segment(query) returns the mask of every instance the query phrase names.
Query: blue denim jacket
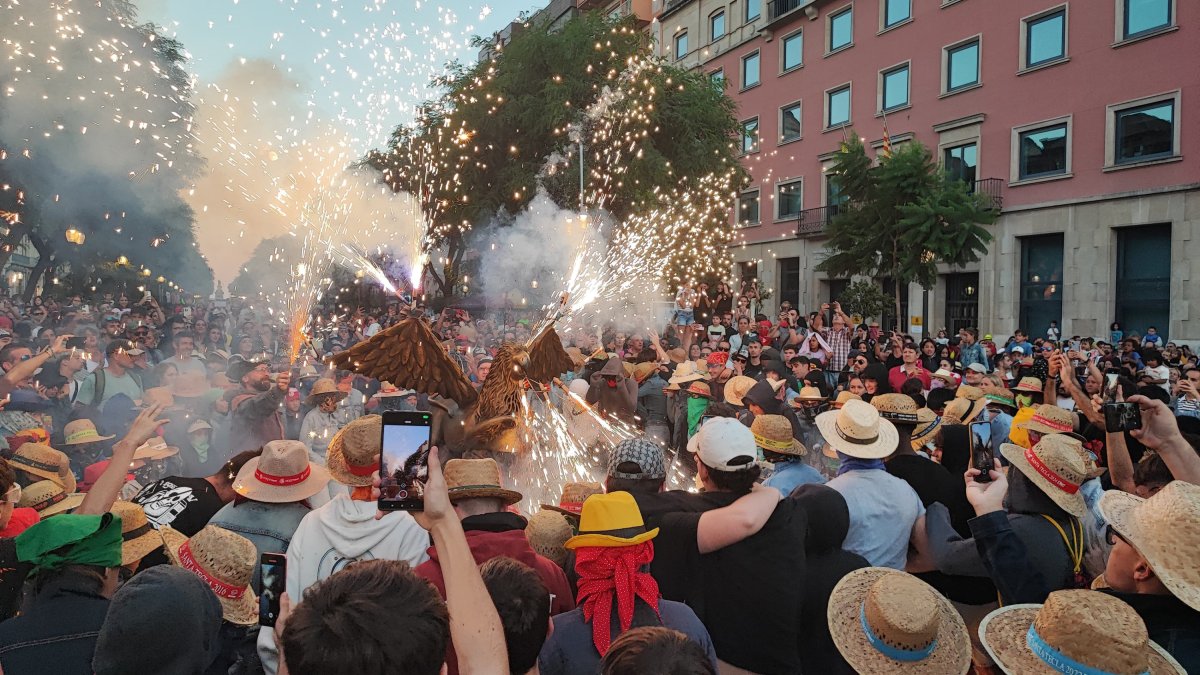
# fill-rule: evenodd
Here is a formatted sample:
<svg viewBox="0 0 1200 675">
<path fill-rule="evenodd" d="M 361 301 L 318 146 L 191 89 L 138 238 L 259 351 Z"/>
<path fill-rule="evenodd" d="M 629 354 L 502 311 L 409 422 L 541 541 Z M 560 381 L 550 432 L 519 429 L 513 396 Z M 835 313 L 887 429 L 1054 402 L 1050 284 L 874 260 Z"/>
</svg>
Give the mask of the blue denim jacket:
<svg viewBox="0 0 1200 675">
<path fill-rule="evenodd" d="M 299 502 L 277 504 L 247 501 L 239 504 L 233 503 L 227 504 L 212 517 L 209 524 L 218 526 L 247 538 L 255 545 L 259 558 L 263 552 L 285 553 L 300 522 L 312 509 Z M 261 592 L 261 570 L 258 560 L 256 560 L 252 586 L 256 594 Z"/>
</svg>

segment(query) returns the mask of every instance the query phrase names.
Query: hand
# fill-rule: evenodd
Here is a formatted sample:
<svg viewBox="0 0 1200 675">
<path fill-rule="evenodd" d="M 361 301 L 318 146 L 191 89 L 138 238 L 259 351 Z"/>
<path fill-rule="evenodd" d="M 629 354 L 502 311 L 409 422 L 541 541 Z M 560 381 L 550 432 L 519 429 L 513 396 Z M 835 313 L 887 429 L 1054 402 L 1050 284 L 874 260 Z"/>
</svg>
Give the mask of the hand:
<svg viewBox="0 0 1200 675">
<path fill-rule="evenodd" d="M 277 645 L 282 643 L 282 635 L 285 629 L 287 621 L 290 616 L 291 608 L 291 602 L 288 594 L 285 592 L 281 595 L 280 602 L 279 614 L 273 627 L 275 640 Z"/>
<path fill-rule="evenodd" d="M 1184 395 L 1188 398 L 1195 399 L 1198 395 L 1195 387 L 1190 380 L 1184 379 L 1180 379 L 1177 385 L 1177 389 L 1180 395 Z"/>
<path fill-rule="evenodd" d="M 133 443 L 136 448 L 158 433 L 162 426 L 171 421 L 167 419 L 160 419 L 159 415 L 163 412 L 164 405 L 154 405 L 142 411 L 132 423 L 123 440 Z"/>
<path fill-rule="evenodd" d="M 423 499 L 424 503 L 424 511 L 413 513 L 414 518 L 420 526 L 427 530 L 431 530 L 440 523 L 450 518 L 457 519 L 458 517 L 449 499 L 448 490 L 443 474 L 437 446 L 432 446 L 430 450 L 428 460 L 428 478 L 424 485 Z"/>
<path fill-rule="evenodd" d="M 68 334 L 64 334 L 56 337 L 56 338 L 50 349 L 52 356 L 57 357 L 71 350 L 67 346 L 67 341 L 74 336 Z"/>
<path fill-rule="evenodd" d="M 993 459 L 994 467 L 989 473 L 992 482 L 975 482 L 975 477 L 981 474 L 980 470 L 972 467 L 967 470 L 964 475 L 967 499 L 975 509 L 977 517 L 987 513 L 1004 510 L 1003 503 L 1008 487 L 1006 475 L 1001 469 L 1001 462 L 997 459 Z"/>
<path fill-rule="evenodd" d="M 289 388 L 291 379 L 291 375 L 290 371 L 284 371 L 277 376 L 276 385 L 281 391 L 286 392 Z"/>
<path fill-rule="evenodd" d="M 1134 395 L 1129 398 L 1129 402 L 1137 404 L 1140 409 L 1142 417 L 1142 428 L 1130 431 L 1131 435 L 1140 441 L 1148 448 L 1154 450 L 1168 443 L 1183 440 L 1175 417 L 1165 403 L 1140 395 Z"/>
</svg>

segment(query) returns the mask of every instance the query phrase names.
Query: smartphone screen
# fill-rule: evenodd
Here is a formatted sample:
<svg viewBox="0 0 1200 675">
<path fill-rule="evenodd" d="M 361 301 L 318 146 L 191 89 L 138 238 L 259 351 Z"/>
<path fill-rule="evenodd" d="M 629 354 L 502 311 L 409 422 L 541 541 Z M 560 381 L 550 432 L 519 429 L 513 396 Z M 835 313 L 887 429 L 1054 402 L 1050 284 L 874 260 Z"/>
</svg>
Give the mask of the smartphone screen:
<svg viewBox="0 0 1200 675">
<path fill-rule="evenodd" d="M 381 495 L 377 503 L 380 510 L 423 510 L 423 484 L 427 477 L 432 418 L 430 413 L 389 411 L 383 414 L 380 466 L 380 485 Z"/>
<path fill-rule="evenodd" d="M 993 461 L 994 455 L 990 446 L 984 442 L 981 435 L 977 432 L 972 432 L 972 467 L 982 472 L 974 477 L 974 481 L 980 483 L 991 482 L 990 471 L 994 469 L 994 465 Z"/>
<path fill-rule="evenodd" d="M 1117 396 L 1119 374 L 1115 373 L 1108 373 L 1105 375 L 1104 398 L 1106 402 L 1116 402 Z"/>
<path fill-rule="evenodd" d="M 262 584 L 259 599 L 259 625 L 274 627 L 279 616 L 281 597 L 286 588 L 286 555 L 282 553 L 263 553 L 260 559 Z"/>
<path fill-rule="evenodd" d="M 1112 433 L 1128 431 L 1142 428 L 1142 419 L 1140 409 L 1136 403 L 1125 402 L 1115 403 L 1106 403 L 1103 407 L 1106 431 Z"/>
</svg>

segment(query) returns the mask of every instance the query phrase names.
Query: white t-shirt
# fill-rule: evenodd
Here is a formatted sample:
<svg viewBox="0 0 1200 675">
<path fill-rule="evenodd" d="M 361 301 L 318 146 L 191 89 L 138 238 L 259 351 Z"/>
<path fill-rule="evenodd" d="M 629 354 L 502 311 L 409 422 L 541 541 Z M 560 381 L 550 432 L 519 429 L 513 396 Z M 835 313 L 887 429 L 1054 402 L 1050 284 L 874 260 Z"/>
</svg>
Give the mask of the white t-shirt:
<svg viewBox="0 0 1200 675">
<path fill-rule="evenodd" d="M 1169 393 L 1170 393 L 1169 385 L 1169 370 L 1165 364 L 1157 367 L 1145 367 L 1144 374 L 1156 380 L 1163 380 L 1168 382 L 1166 383 L 1157 385 Z"/>
<path fill-rule="evenodd" d="M 694 305 L 696 292 L 692 289 L 687 287 L 681 287 L 677 293 L 676 300 L 676 305 L 679 310 L 684 311 L 692 311 Z"/>
</svg>

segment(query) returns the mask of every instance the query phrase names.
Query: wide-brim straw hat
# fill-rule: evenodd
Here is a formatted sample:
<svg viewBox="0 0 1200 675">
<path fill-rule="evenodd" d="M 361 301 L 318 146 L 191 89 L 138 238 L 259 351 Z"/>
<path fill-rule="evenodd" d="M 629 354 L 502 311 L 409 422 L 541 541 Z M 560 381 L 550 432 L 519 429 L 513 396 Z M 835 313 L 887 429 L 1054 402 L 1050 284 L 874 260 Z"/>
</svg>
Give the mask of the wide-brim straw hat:
<svg viewBox="0 0 1200 675">
<path fill-rule="evenodd" d="M 1118 490 L 1106 490 L 1099 504 L 1100 510 L 1107 522 L 1146 559 L 1155 574 L 1173 595 L 1195 610 L 1200 611 L 1200 565 L 1196 564 L 1200 556 L 1200 486 L 1177 480 L 1170 483 L 1147 500 Z"/>
<path fill-rule="evenodd" d="M 315 382 L 309 395 L 306 399 L 306 405 L 312 406 L 316 406 L 321 398 L 331 397 L 339 401 L 343 400 L 349 394 L 339 390 L 335 381 L 329 378 L 320 378 Z"/>
<path fill-rule="evenodd" d="M 388 382 L 382 381 L 380 390 L 373 395 L 372 398 L 382 398 L 399 397 L 403 396 L 407 393 Z"/>
<path fill-rule="evenodd" d="M 859 673 L 909 673 L 923 675 L 963 675 L 970 669 L 972 649 L 970 635 L 962 618 L 951 603 L 928 584 L 906 573 L 888 568 L 870 567 L 849 572 L 834 588 L 827 607 L 827 620 L 831 636 L 842 657 Z"/>
<path fill-rule="evenodd" d="M 70 461 L 65 454 L 43 443 L 23 443 L 8 461 L 13 468 L 22 470 L 32 475 L 52 481 L 63 488 L 66 493 L 74 492 L 76 488 L 76 479 L 70 467 Z"/>
<path fill-rule="evenodd" d="M 103 436 L 99 434 L 93 422 L 89 419 L 79 419 L 67 423 L 63 429 L 64 439 L 63 446 L 69 446 L 109 440 L 115 437 L 114 435 Z"/>
<path fill-rule="evenodd" d="M 136 449 L 132 459 L 137 460 L 158 460 L 177 455 L 180 452 L 178 447 L 167 445 L 164 439 L 156 436 L 149 439 Z"/>
<path fill-rule="evenodd" d="M 669 360 L 674 363 L 681 364 L 687 362 L 687 352 L 681 348 L 674 348 L 666 352 Z"/>
<path fill-rule="evenodd" d="M 848 402 L 852 400 L 857 400 L 861 401 L 861 396 L 845 390 L 839 393 L 832 405 L 834 409 L 840 409 Z"/>
<path fill-rule="evenodd" d="M 1050 434 L 1043 437 L 1033 448 L 1027 449 L 1011 443 L 1003 443 L 1000 447 L 1001 454 L 1024 475 L 1032 481 L 1056 504 L 1073 516 L 1083 517 L 1088 509 L 1079 488 L 1089 477 L 1088 469 L 1083 459 L 1081 444 L 1077 439 L 1061 434 Z"/>
<path fill-rule="evenodd" d="M 167 553 L 172 563 L 193 573 L 209 584 L 222 606 L 223 618 L 228 622 L 240 625 L 252 625 L 258 623 L 258 600 L 250 584 L 257 558 L 256 547 L 244 537 L 214 525 L 207 525 L 190 539 L 170 526 L 163 526 L 160 531 L 164 540 Z"/>
<path fill-rule="evenodd" d="M 786 417 L 779 415 L 758 415 L 753 420 L 750 429 L 759 448 L 782 455 L 803 456 L 807 455 L 807 448 L 799 441 L 793 437 L 791 424 Z"/>
<path fill-rule="evenodd" d="M 632 375 L 640 385 L 645 380 L 658 369 L 658 364 L 653 362 L 644 362 L 635 365 Z"/>
<path fill-rule="evenodd" d="M 564 485 L 559 505 L 542 504 L 542 508 L 558 512 L 578 521 L 583 505 L 587 498 L 594 494 L 604 494 L 604 488 L 602 484 L 594 482 L 569 482 Z"/>
<path fill-rule="evenodd" d="M 86 496 L 85 493 L 68 492 L 65 488 L 52 480 L 41 480 L 22 489 L 21 497 L 17 506 L 21 508 L 32 508 L 38 512 L 39 517 L 43 519 L 49 516 L 75 509 L 81 504 Z"/>
<path fill-rule="evenodd" d="M 986 401 L 983 399 L 974 400 L 967 398 L 955 398 L 946 404 L 942 415 L 949 424 L 970 424 L 986 407 Z"/>
<path fill-rule="evenodd" d="M 942 420 L 935 412 L 928 408 L 922 408 L 917 411 L 917 423 L 913 430 L 910 438 L 913 448 L 916 449 L 926 444 L 941 426 Z"/>
<path fill-rule="evenodd" d="M 116 501 L 109 512 L 121 518 L 122 542 L 122 565 L 130 565 L 142 559 L 147 555 L 163 547 L 164 541 L 161 533 L 150 524 L 146 517 L 143 507 L 137 504 L 126 501 Z"/>
<path fill-rule="evenodd" d="M 985 393 L 981 388 L 970 385 L 964 385 L 957 388 L 955 392 L 955 398 L 964 398 L 973 401 L 978 401 L 984 399 Z"/>
<path fill-rule="evenodd" d="M 265 444 L 260 455 L 249 460 L 239 471 L 233 483 L 233 490 L 242 496 L 255 501 L 269 503 L 287 503 L 298 502 L 313 496 L 324 490 L 330 479 L 329 470 L 312 462 L 307 447 L 301 441 L 275 440 Z"/>
<path fill-rule="evenodd" d="M 373 482 L 373 475 L 379 468 L 382 427 L 382 417 L 378 415 L 366 415 L 351 422 L 336 433 L 330 441 L 326 454 L 326 466 L 332 479 L 350 487 L 362 487 L 371 486 Z"/>
<path fill-rule="evenodd" d="M 499 466 L 494 459 L 456 459 L 448 461 L 442 469 L 451 502 L 474 498 L 499 499 L 506 505 L 515 504 L 524 498 L 520 492 L 502 488 Z"/>
<path fill-rule="evenodd" d="M 683 384 L 699 380 L 708 379 L 706 368 L 703 370 L 698 369 L 695 362 L 685 360 L 677 365 L 672 376 L 668 382 L 671 384 Z"/>
<path fill-rule="evenodd" d="M 903 424 L 915 426 L 918 422 L 918 413 L 920 408 L 912 397 L 905 394 L 889 393 L 885 394 L 878 394 L 872 397 L 870 404 L 877 409 L 881 417 L 896 424 Z"/>
<path fill-rule="evenodd" d="M 583 355 L 582 350 L 577 347 L 567 347 L 565 351 L 575 367 L 578 368 L 582 366 L 587 362 L 587 358 Z"/>
<path fill-rule="evenodd" d="M 565 564 L 568 553 L 564 543 L 573 536 L 574 530 L 566 515 L 556 510 L 542 509 L 529 518 L 525 531 L 526 536 L 532 549 L 538 554 L 561 566 Z"/>
<path fill-rule="evenodd" d="M 985 393 L 985 398 L 989 405 L 993 403 L 1002 406 L 1010 408 L 1015 410 L 1017 406 L 1013 392 L 1006 388 L 995 388 Z"/>
<path fill-rule="evenodd" d="M 874 406 L 861 400 L 847 402 L 841 409 L 824 412 L 816 417 L 816 422 L 828 448 L 832 446 L 836 450 L 852 457 L 867 459 L 881 459 L 889 456 L 897 450 L 898 438 L 898 431 L 890 421 L 882 419 Z"/>
<path fill-rule="evenodd" d="M 1039 378 L 1033 377 L 1022 377 L 1013 391 L 1017 391 L 1033 393 L 1043 393 L 1043 383 Z"/>
<path fill-rule="evenodd" d="M 930 378 L 938 379 L 948 384 L 959 384 L 959 380 L 956 378 L 956 374 L 948 370 L 940 368 L 930 374 Z"/>
<path fill-rule="evenodd" d="M 1071 412 L 1052 404 L 1041 404 L 1036 406 L 1034 415 L 1031 419 L 1015 424 L 1020 428 L 1042 434 L 1065 434 L 1074 432 L 1074 417 Z"/>
<path fill-rule="evenodd" d="M 798 394 L 793 400 L 806 401 L 823 401 L 829 398 L 822 394 L 819 388 L 811 386 L 802 386 Z"/>
<path fill-rule="evenodd" d="M 725 383 L 723 391 L 724 400 L 729 404 L 740 407 L 744 405 L 743 399 L 753 385 L 758 382 L 750 377 L 741 375 L 737 375 L 732 377 Z"/>
<path fill-rule="evenodd" d="M 579 533 L 566 541 L 564 547 L 571 550 L 582 547 L 600 547 L 607 548 L 631 546 L 643 543 L 656 537 L 659 532 L 659 527 L 647 531 L 638 505 L 630 493 L 620 491 L 592 496 L 585 501 L 579 525 Z"/>
<path fill-rule="evenodd" d="M 1110 594 L 1091 590 L 1075 589 L 1050 593 L 1045 604 L 1015 604 L 996 610 L 984 617 L 979 628 L 979 637 L 987 652 L 1005 673 L 1026 674 L 1054 674 L 1066 672 L 1145 673 L 1160 675 L 1186 672 L 1167 652 L 1149 639 L 1144 622 L 1130 606 Z M 1042 656 L 1056 660 L 1061 668 L 1052 668 Z M 1078 665 L 1069 668 L 1068 661 Z"/>
<path fill-rule="evenodd" d="M 690 394 L 706 398 L 712 398 L 711 390 L 707 382 L 700 381 L 693 381 L 688 385 L 687 392 Z"/>
</svg>

